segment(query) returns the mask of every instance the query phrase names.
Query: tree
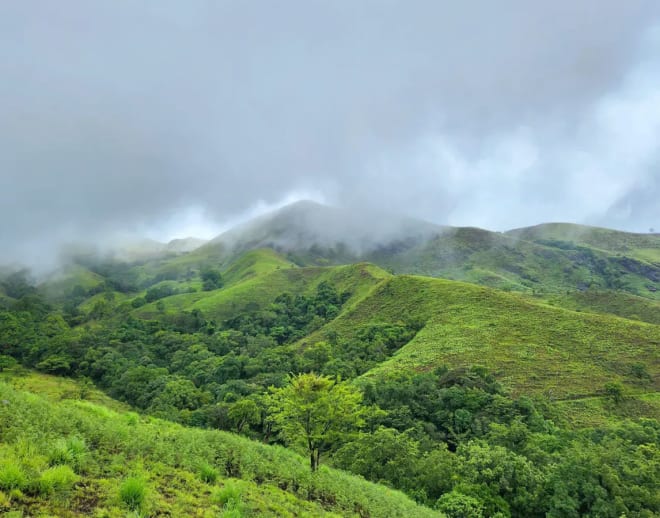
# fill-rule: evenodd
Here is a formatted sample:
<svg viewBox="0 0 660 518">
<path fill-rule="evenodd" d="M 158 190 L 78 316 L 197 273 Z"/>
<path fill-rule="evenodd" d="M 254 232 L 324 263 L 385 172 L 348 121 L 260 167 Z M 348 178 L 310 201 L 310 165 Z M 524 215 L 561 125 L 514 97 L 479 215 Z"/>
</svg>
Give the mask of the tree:
<svg viewBox="0 0 660 518">
<path fill-rule="evenodd" d="M 358 389 L 344 382 L 312 373 L 289 377 L 288 384 L 280 389 L 271 388 L 269 411 L 280 434 L 287 443 L 301 445 L 309 454 L 311 471 L 317 471 L 321 455 L 336 447 L 364 424 L 364 409 L 361 405 L 362 395 Z"/>
<path fill-rule="evenodd" d="M 604 390 L 606 395 L 610 398 L 616 403 L 620 403 L 624 398 L 624 388 L 620 383 L 616 382 L 609 382 L 605 384 Z"/>
<path fill-rule="evenodd" d="M 416 489 L 417 484 L 416 475 L 419 458 L 419 451 L 418 442 L 405 433 L 401 433 L 391 428 L 381 427 L 372 434 L 364 434 L 356 440 L 345 445 L 333 456 L 333 465 L 362 476 L 369 480 L 380 483 L 386 482 L 399 489 L 408 491 Z"/>
<path fill-rule="evenodd" d="M 16 366 L 17 365 L 17 361 L 12 357 L 7 355 L 0 355 L 0 372 L 2 372 L 6 369 L 10 369 Z"/>
<path fill-rule="evenodd" d="M 221 288 L 223 286 L 223 282 L 222 277 L 219 271 L 214 269 L 206 269 L 201 272 L 201 277 L 203 284 L 203 291 L 210 291 Z"/>
<path fill-rule="evenodd" d="M 228 412 L 228 416 L 235 428 L 237 433 L 241 433 L 245 425 L 258 424 L 260 419 L 260 411 L 255 401 L 245 398 L 232 403 L 229 407 Z"/>
</svg>

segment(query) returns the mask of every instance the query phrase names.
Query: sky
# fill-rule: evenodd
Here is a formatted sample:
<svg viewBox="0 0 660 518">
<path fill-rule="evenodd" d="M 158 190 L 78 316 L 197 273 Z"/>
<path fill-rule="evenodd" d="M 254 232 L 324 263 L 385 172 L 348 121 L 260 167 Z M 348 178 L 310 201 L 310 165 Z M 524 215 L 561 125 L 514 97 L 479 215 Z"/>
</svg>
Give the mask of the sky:
<svg viewBox="0 0 660 518">
<path fill-rule="evenodd" d="M 242 220 L 302 198 L 335 205 L 394 211 L 442 224 L 467 225 L 502 230 L 550 221 L 569 221 L 643 232 L 660 226 L 660 3 L 654 0 L 452 1 L 341 0 L 259 1 L 146 0 L 139 2 L 100 0 L 8 0 L 0 3 L 0 248 L 9 259 L 49 255 L 57 244 L 74 240 L 102 240 L 119 235 L 141 235 L 162 240 L 190 235 L 208 238 Z"/>
</svg>

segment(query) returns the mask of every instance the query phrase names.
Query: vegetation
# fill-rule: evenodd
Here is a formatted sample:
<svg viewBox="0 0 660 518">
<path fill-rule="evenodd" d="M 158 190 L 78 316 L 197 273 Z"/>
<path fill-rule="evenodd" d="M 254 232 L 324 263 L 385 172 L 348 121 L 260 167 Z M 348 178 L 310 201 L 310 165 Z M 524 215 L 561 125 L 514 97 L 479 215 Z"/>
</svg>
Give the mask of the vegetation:
<svg viewBox="0 0 660 518">
<path fill-rule="evenodd" d="M 80 400 L 67 399 L 56 402 L 15 389 L 5 381 L 0 384 L 0 514 L 13 510 L 28 516 L 100 516 L 123 517 L 130 510 L 142 515 L 217 516 L 231 511 L 236 516 L 367 516 L 378 517 L 441 516 L 436 512 L 418 505 L 400 493 L 323 466 L 312 475 L 307 460 L 281 447 L 264 445 L 230 433 L 187 428 L 154 418 L 139 417 Z M 86 462 L 82 466 L 67 462 L 50 466 L 49 455 L 72 437 L 86 445 Z M 198 475 L 200 465 L 210 465 L 217 473 L 217 478 L 204 480 Z"/>
<path fill-rule="evenodd" d="M 351 255 L 350 249 L 315 246 L 281 255 L 272 250 L 253 250 L 241 255 L 213 242 L 188 254 L 164 255 L 131 263 L 84 259 L 57 279 L 37 287 L 24 270 L 2 278 L 0 313 L 0 512 L 17 511 L 27 515 L 189 515 L 206 508 L 209 516 L 414 516 L 553 517 L 576 516 L 648 517 L 660 514 L 659 483 L 660 332 L 654 288 L 653 239 L 597 234 L 606 241 L 525 231 L 502 235 L 460 228 L 447 235 L 376 250 L 370 256 L 384 266 L 469 280 L 501 289 L 443 279 L 391 274 L 369 263 L 326 266 Z"/>
</svg>

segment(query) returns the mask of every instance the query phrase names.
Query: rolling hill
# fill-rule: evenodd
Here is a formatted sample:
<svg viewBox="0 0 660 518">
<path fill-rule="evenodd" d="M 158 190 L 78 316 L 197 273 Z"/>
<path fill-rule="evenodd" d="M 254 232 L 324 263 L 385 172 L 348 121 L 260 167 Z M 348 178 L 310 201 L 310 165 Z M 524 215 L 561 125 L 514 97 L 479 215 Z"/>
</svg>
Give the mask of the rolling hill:
<svg viewBox="0 0 660 518">
<path fill-rule="evenodd" d="M 653 260 L 658 237 L 555 224 L 501 233 L 473 228 L 449 228 L 404 218 L 374 216 L 362 219 L 354 212 L 304 202 L 249 222 L 189 251 L 163 252 L 122 261 L 108 256 L 81 256 L 36 287 L 24 272 L 4 276 L 0 288 L 0 372 L 16 358 L 39 373 L 21 371 L 10 384 L 0 383 L 0 448 L 0 510 L 80 516 L 95 510 L 117 517 L 131 507 L 120 495 L 126 482 L 147 488 L 148 504 L 137 513 L 188 515 L 204 508 L 223 516 L 437 516 L 386 486 L 403 490 L 413 499 L 455 517 L 473 508 L 476 516 L 561 516 L 560 509 L 608 509 L 607 515 L 651 516 L 660 506 L 651 491 L 656 455 L 633 477 L 627 463 L 639 465 L 660 432 L 660 304 L 658 292 L 660 264 Z M 323 461 L 383 484 L 379 487 L 327 467 L 312 477 L 296 453 L 237 437 L 280 442 L 304 452 L 304 447 L 278 433 L 270 394 L 292 382 L 291 374 L 326 375 L 361 393 L 367 417 L 360 433 L 347 432 Z M 49 460 L 53 449 L 80 440 L 86 445 L 87 470 Z M 592 466 L 576 486 L 565 487 L 567 476 L 577 473 L 571 461 L 588 451 Z M 75 382 L 43 373 L 83 377 Z M 71 394 L 84 393 L 86 401 L 70 401 Z M 235 498 L 238 512 L 222 499 Z M 622 459 L 606 460 L 611 451 Z"/>
</svg>

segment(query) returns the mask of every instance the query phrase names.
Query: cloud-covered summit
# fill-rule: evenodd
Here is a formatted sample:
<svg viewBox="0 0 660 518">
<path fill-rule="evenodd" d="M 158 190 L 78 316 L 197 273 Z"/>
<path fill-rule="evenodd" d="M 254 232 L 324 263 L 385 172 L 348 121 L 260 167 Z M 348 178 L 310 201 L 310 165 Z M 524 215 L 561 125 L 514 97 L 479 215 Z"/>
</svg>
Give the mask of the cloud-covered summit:
<svg viewBox="0 0 660 518">
<path fill-rule="evenodd" d="M 166 238 L 189 234 L 195 225 L 214 229 L 285 200 L 310 197 L 333 204 L 399 212 L 440 224 L 475 225 L 500 230 L 551 220 L 583 222 L 639 231 L 660 227 L 659 185 L 660 97 L 660 4 L 652 0 L 555 2 L 320 1 L 251 2 L 163 1 L 141 3 L 27 0 L 0 5 L 0 245 L 8 257 L 44 257 L 61 241 L 129 233 Z"/>
</svg>

